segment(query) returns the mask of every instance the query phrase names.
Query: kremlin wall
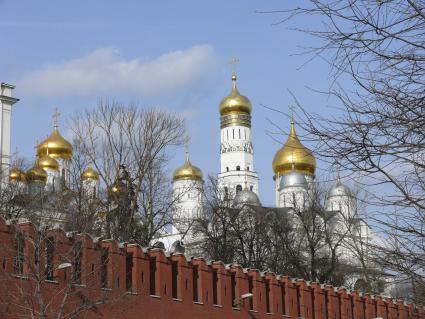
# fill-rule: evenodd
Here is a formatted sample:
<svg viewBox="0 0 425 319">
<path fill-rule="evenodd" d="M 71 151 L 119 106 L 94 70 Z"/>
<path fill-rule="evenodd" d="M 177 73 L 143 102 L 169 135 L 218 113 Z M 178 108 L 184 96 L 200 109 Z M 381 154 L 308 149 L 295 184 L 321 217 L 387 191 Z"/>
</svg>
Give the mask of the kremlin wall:
<svg viewBox="0 0 425 319">
<path fill-rule="evenodd" d="M 118 243 L 112 240 L 93 240 L 89 235 L 67 234 L 60 229 L 50 230 L 47 236 L 54 244 L 50 249 L 39 249 L 50 256 L 40 256 L 41 269 L 51 270 L 42 281 L 42 294 L 49 307 L 47 318 L 56 318 L 61 304 L 68 313 L 77 307 L 95 302 L 97 306 L 80 314 L 75 318 L 177 318 L 236 318 L 280 318 L 343 319 L 356 318 L 361 319 L 384 318 L 392 319 L 425 318 L 425 308 L 378 296 L 373 296 L 330 286 L 307 282 L 252 269 L 244 269 L 237 265 L 226 265 L 219 261 L 209 262 L 201 258 L 190 258 L 182 254 L 169 255 L 159 248 L 142 248 L 134 244 Z M 33 276 L 30 256 L 34 256 L 34 247 L 31 243 L 34 228 L 30 223 L 11 224 L 0 218 L 0 318 L 30 318 L 28 305 L 37 305 L 36 294 L 36 281 Z M 22 245 L 17 245 L 17 234 L 21 234 Z M 81 247 L 76 255 L 74 250 L 76 246 Z M 71 277 L 75 284 L 69 285 Z M 70 294 L 65 300 L 64 293 Z"/>
</svg>

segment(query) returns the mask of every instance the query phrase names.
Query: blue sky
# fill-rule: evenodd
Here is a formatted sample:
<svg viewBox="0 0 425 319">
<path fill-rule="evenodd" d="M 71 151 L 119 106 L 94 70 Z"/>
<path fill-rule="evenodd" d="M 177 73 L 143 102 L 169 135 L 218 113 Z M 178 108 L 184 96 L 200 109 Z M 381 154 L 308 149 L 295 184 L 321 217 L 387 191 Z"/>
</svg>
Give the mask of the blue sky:
<svg viewBox="0 0 425 319">
<path fill-rule="evenodd" d="M 281 1 L 121 1 L 0 1 L 2 45 L 0 52 L 0 81 L 16 84 L 15 96 L 21 99 L 13 110 L 12 151 L 18 148 L 21 155 L 32 158 L 37 140 L 42 140 L 52 129 L 52 114 L 57 106 L 61 114 L 62 131 L 66 134 L 66 120 L 74 113 L 94 106 L 101 97 L 125 102 L 135 101 L 144 106 L 158 106 L 182 113 L 186 118 L 188 132 L 191 137 L 191 161 L 206 173 L 216 174 L 219 169 L 219 126 L 218 103 L 230 90 L 230 73 L 229 58 L 236 56 L 240 62 L 237 67 L 239 91 L 253 102 L 253 124 L 255 165 L 260 177 L 260 197 L 264 205 L 274 205 L 274 196 L 271 163 L 278 146 L 265 132 L 275 130 L 268 120 L 272 120 L 287 132 L 290 124 L 289 119 L 266 109 L 265 105 L 287 112 L 293 100 L 288 91 L 292 91 L 307 110 L 325 114 L 329 111 L 326 98 L 307 88 L 325 89 L 331 84 L 328 67 L 322 60 L 315 60 L 302 67 L 308 57 L 295 55 L 300 51 L 299 47 L 311 45 L 311 38 L 290 30 L 291 25 L 272 25 L 280 19 L 279 15 L 258 13 L 264 11 L 284 9 L 288 3 Z M 175 151 L 170 167 L 170 171 L 183 162 L 184 152 L 182 148 Z M 318 177 L 327 167 L 319 163 Z M 315 21 L 303 21 L 304 27 Z M 283 142 L 287 136 L 280 136 Z"/>
</svg>

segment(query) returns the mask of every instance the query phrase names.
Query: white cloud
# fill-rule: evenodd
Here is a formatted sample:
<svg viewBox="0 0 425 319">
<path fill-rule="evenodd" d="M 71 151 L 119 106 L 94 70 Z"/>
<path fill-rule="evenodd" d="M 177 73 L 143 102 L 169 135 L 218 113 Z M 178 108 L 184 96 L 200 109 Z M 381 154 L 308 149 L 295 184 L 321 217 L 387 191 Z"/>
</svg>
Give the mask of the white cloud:
<svg viewBox="0 0 425 319">
<path fill-rule="evenodd" d="M 210 72 L 216 67 L 218 60 L 211 45 L 196 45 L 186 50 L 169 52 L 154 59 L 142 62 L 139 58 L 125 60 L 121 57 L 118 49 L 108 48 L 102 48 L 82 57 L 55 64 L 49 65 L 26 76 L 17 83 L 23 91 L 42 97 L 95 97 L 110 96 L 117 93 L 149 97 L 164 96 L 190 87 L 209 76 Z"/>
</svg>

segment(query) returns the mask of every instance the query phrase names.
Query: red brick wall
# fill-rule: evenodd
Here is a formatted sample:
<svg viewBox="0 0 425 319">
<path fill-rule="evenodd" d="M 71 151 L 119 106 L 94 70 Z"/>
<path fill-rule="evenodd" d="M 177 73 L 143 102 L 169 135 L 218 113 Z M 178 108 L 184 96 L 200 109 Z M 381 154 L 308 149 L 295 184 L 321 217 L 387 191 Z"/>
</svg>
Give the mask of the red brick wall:
<svg viewBox="0 0 425 319">
<path fill-rule="evenodd" d="M 87 311 L 80 318 L 177 318 L 236 318 L 282 318 L 347 319 L 353 318 L 370 319 L 379 317 L 389 319 L 425 318 L 424 308 L 378 296 L 362 295 L 355 291 L 349 292 L 342 288 L 337 289 L 331 286 L 322 286 L 317 283 L 310 284 L 301 279 L 295 280 L 268 272 L 263 273 L 253 269 L 247 270 L 237 265 L 225 265 L 220 262 L 207 262 L 201 258 L 188 259 L 183 255 L 168 256 L 161 249 L 143 249 L 137 245 L 127 244 L 120 245 L 112 240 L 103 240 L 95 243 L 89 235 L 79 235 L 69 238 L 61 230 L 54 230 L 51 235 L 57 237 L 57 251 L 65 255 L 71 250 L 72 244 L 76 240 L 82 243 L 82 266 L 81 285 L 76 285 L 74 289 L 80 292 L 80 297 L 71 296 L 66 303 L 66 311 L 69 312 L 82 301 L 81 296 L 90 300 L 107 300 L 106 304 L 99 305 L 95 311 Z M 35 288 L 32 278 L 30 265 L 25 265 L 24 272 L 28 278 L 24 279 L 15 275 L 13 266 L 14 252 L 14 234 L 17 229 L 29 235 L 33 231 L 31 225 L 25 224 L 14 226 L 7 225 L 4 220 L 0 219 L 0 318 L 16 318 L 29 317 L 29 311 L 21 307 L 28 304 L 28 300 L 19 300 L 21 291 L 32 292 Z M 71 277 L 70 268 L 54 271 L 54 282 L 45 282 L 42 287 L 45 300 L 51 301 L 49 317 L 56 315 L 62 300 L 67 280 Z M 101 248 L 108 248 L 109 260 L 107 277 L 108 289 L 101 288 Z M 132 265 L 131 278 L 131 291 L 127 291 L 126 268 Z M 241 300 L 241 296 L 249 292 L 250 282 L 252 287 L 252 299 Z M 27 244 L 25 250 L 25 254 L 32 254 L 31 244 Z M 213 290 L 213 270 L 216 271 L 217 283 Z M 151 294 L 151 279 L 155 281 L 155 292 Z M 58 257 L 54 262 L 58 264 L 64 261 Z M 151 273 L 153 264 L 157 272 Z M 194 275 L 195 267 L 197 271 L 197 280 Z M 213 299 L 217 299 L 217 304 L 213 304 Z M 174 266 L 174 281 L 172 262 Z M 173 290 L 173 282 L 176 286 Z"/>
</svg>

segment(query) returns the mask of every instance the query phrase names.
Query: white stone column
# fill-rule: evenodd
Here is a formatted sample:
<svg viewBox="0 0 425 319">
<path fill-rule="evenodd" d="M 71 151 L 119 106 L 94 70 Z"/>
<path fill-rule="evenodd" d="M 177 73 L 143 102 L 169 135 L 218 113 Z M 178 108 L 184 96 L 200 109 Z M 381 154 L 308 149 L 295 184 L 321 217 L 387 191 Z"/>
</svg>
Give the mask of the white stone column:
<svg viewBox="0 0 425 319">
<path fill-rule="evenodd" d="M 2 82 L 0 82 L 0 145 L 1 169 L 0 175 L 1 174 L 0 178 L 2 182 L 8 182 L 8 174 L 10 163 L 10 155 L 11 133 L 11 115 L 12 107 L 19 99 L 12 97 L 12 91 L 16 86 Z"/>
</svg>

